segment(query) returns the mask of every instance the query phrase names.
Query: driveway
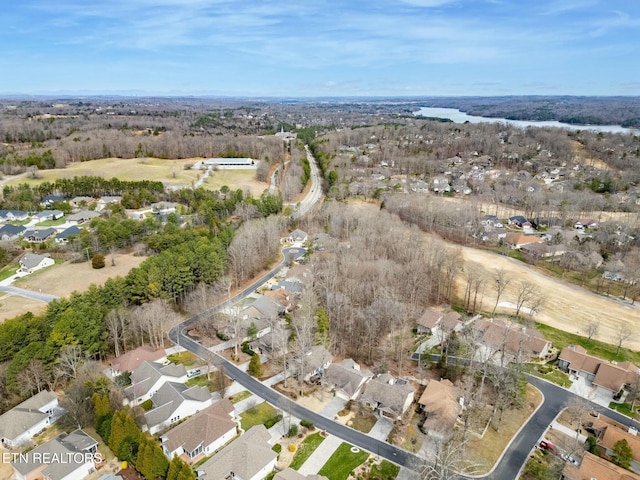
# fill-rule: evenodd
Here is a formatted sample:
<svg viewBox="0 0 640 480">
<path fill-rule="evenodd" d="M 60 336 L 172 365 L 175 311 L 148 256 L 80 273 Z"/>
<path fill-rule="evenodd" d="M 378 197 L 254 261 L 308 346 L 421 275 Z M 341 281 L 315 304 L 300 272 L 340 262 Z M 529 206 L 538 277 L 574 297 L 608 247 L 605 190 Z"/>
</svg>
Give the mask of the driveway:
<svg viewBox="0 0 640 480">
<path fill-rule="evenodd" d="M 335 397 L 326 405 L 325 405 L 319 413 L 324 416 L 331 419 L 335 418 L 338 412 L 344 408 L 346 404 L 346 401 L 339 397 Z"/>
<path fill-rule="evenodd" d="M 612 395 L 608 392 L 595 386 L 588 380 L 582 376 L 575 377 L 571 376 L 572 384 L 569 391 L 579 396 L 587 399 L 604 407 L 608 407 L 610 402 L 613 400 Z"/>
<path fill-rule="evenodd" d="M 370 436 L 379 440 L 384 441 L 388 438 L 389 434 L 393 428 L 393 422 L 385 417 L 380 417 L 369 433 Z"/>
<path fill-rule="evenodd" d="M 307 475 L 316 474 L 324 465 L 339 446 L 343 443 L 342 439 L 334 435 L 328 435 L 325 439 L 298 470 L 302 475 Z"/>
</svg>

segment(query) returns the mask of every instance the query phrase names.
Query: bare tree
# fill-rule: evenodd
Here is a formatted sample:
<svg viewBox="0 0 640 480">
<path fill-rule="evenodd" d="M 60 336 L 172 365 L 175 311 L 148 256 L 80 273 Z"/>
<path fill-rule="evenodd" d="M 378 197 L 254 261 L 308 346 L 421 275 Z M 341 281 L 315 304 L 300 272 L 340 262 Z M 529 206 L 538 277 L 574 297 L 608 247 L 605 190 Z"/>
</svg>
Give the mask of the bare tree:
<svg viewBox="0 0 640 480">
<path fill-rule="evenodd" d="M 20 388 L 23 392 L 27 392 L 32 394 L 43 390 L 51 379 L 51 375 L 40 360 L 33 359 L 29 361 L 26 367 L 17 374 L 17 381 Z"/>
<path fill-rule="evenodd" d="M 614 332 L 613 336 L 615 340 L 617 348 L 616 351 L 616 355 L 618 355 L 622 346 L 624 342 L 632 338 L 634 334 L 633 330 L 629 326 L 625 324 L 620 324 Z"/>
<path fill-rule="evenodd" d="M 587 343 L 589 343 L 593 337 L 598 335 L 600 325 L 598 321 L 596 319 L 592 319 L 588 321 L 585 329 L 587 334 Z"/>
<path fill-rule="evenodd" d="M 57 375 L 63 378 L 72 379 L 76 377 L 79 368 L 85 360 L 85 356 L 80 345 L 68 345 L 59 352 L 55 365 L 56 376 Z"/>
<path fill-rule="evenodd" d="M 493 287 L 496 293 L 496 300 L 491 315 L 492 319 L 493 318 L 501 297 L 506 290 L 511 280 L 507 273 L 502 269 L 497 270 L 493 277 L 494 279 Z"/>
<path fill-rule="evenodd" d="M 105 324 L 109 337 L 109 341 L 113 344 L 116 357 L 120 356 L 121 352 L 121 346 L 123 352 L 126 352 L 126 335 L 129 325 L 129 311 L 123 307 L 119 307 L 108 312 L 105 319 Z"/>
<path fill-rule="evenodd" d="M 420 473 L 421 480 L 454 480 L 459 479 L 461 475 L 473 475 L 478 474 L 481 466 L 471 462 L 466 459 L 464 454 L 467 441 L 462 441 L 461 439 L 440 434 L 435 434 L 428 437 L 433 444 L 431 449 L 433 453 L 428 463 L 424 465 Z"/>
<path fill-rule="evenodd" d="M 542 295 L 540 288 L 536 285 L 528 281 L 521 281 L 517 288 L 516 313 L 516 317 L 518 317 L 521 310 L 524 305 L 531 302 Z"/>
</svg>

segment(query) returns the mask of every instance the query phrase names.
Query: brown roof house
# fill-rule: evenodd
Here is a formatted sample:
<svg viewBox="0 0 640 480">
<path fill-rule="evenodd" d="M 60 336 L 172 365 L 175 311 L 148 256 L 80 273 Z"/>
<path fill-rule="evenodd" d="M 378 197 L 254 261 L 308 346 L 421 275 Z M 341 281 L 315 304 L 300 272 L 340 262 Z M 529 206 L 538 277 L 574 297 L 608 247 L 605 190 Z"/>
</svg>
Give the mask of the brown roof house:
<svg viewBox="0 0 640 480">
<path fill-rule="evenodd" d="M 170 430 L 161 436 L 162 449 L 170 460 L 176 455 L 182 457 L 188 464 L 192 464 L 207 456 L 216 452 L 237 435 L 237 423 L 233 406 L 228 399 L 224 399 L 202 410 Z"/>
<path fill-rule="evenodd" d="M 612 456 L 614 447 L 617 442 L 625 439 L 630 446 L 633 453 L 633 458 L 630 464 L 630 470 L 640 474 L 640 437 L 637 436 L 637 431 L 631 431 L 620 428 L 614 425 L 607 425 L 602 431 L 597 441 L 597 445 L 601 452 L 608 456 Z"/>
<path fill-rule="evenodd" d="M 38 479 L 53 480 L 76 480 L 81 479 L 95 471 L 96 463 L 99 463 L 100 457 L 97 453 L 97 441 L 80 429 L 68 434 L 64 433 L 15 458 L 11 465 L 15 473 L 15 480 L 34 480 Z"/>
<path fill-rule="evenodd" d="M 586 452 L 578 468 L 567 461 L 562 478 L 566 480 L 640 480 L 640 476 L 588 452 Z"/>
<path fill-rule="evenodd" d="M 558 359 L 558 367 L 562 370 L 571 374 L 581 376 L 592 382 L 594 386 L 608 390 L 613 394 L 617 393 L 628 383 L 632 383 L 640 372 L 637 366 L 629 362 L 623 362 L 619 363 L 606 361 L 588 354 L 586 350 L 582 347 L 577 345 L 570 345 L 562 350 Z"/>
<path fill-rule="evenodd" d="M 197 469 L 198 477 L 208 480 L 226 480 L 232 478 L 247 480 L 263 480 L 275 467 L 278 455 L 271 447 L 269 443 L 271 436 L 264 425 L 256 425 L 204 463 Z"/>
<path fill-rule="evenodd" d="M 144 361 L 155 362 L 160 362 L 166 358 L 166 352 L 164 349 L 154 350 L 148 345 L 144 345 L 121 355 L 111 360 L 110 365 L 111 373 L 114 377 L 126 372 L 132 372 L 138 368 Z"/>
<path fill-rule="evenodd" d="M 533 235 L 526 235 L 521 233 L 515 232 L 509 232 L 504 239 L 504 243 L 512 249 L 519 249 L 525 245 L 536 243 L 542 243 L 542 239 L 540 237 Z"/>
<path fill-rule="evenodd" d="M 427 309 L 420 318 L 416 321 L 417 334 L 432 334 L 436 326 L 437 326 L 444 316 L 444 314 L 435 310 L 431 309 Z"/>
<path fill-rule="evenodd" d="M 58 398 L 56 394 L 47 390 L 43 390 L 0 416 L 0 441 L 2 445 L 8 448 L 12 448 L 17 447 L 31 440 L 35 435 L 39 433 L 51 424 L 54 411 L 58 406 Z"/>
<path fill-rule="evenodd" d="M 332 363 L 326 370 L 322 378 L 322 383 L 333 391 L 335 395 L 346 400 L 355 400 L 360 393 L 362 388 L 368 380 L 373 377 L 373 373 L 369 369 L 361 370 L 360 365 L 351 359 L 346 359 L 339 363 Z"/>
<path fill-rule="evenodd" d="M 440 381 L 430 380 L 425 389 L 418 402 L 423 409 L 424 421 L 421 428 L 426 434 L 443 438 L 448 437 L 453 430 L 464 405 L 463 399 L 460 395 L 458 389 L 454 386 L 452 382 L 446 379 L 441 379 Z"/>
<path fill-rule="evenodd" d="M 414 399 L 415 390 L 411 384 L 403 379 L 396 378 L 389 374 L 385 373 L 379 375 L 368 382 L 365 386 L 364 390 L 358 399 L 359 402 L 374 410 L 374 412 L 383 416 L 396 420 L 401 418 L 411 405 Z"/>
</svg>

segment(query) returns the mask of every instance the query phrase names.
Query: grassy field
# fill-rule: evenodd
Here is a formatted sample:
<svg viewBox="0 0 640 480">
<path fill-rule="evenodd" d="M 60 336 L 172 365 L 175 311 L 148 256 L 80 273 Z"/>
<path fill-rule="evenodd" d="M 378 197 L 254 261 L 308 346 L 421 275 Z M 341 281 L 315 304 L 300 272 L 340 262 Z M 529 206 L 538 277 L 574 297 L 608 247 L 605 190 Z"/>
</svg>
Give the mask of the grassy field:
<svg viewBox="0 0 640 480">
<path fill-rule="evenodd" d="M 545 373 L 540 371 L 539 369 L 542 365 L 534 364 L 524 364 L 523 367 L 524 371 L 531 374 L 566 388 L 570 387 L 572 383 L 567 374 L 555 368 L 548 367 L 545 365 L 541 367 L 550 368 L 550 371 Z"/>
<path fill-rule="evenodd" d="M 7 295 L 0 297 L 0 322 L 6 319 L 12 318 L 30 311 L 35 315 L 42 313 L 45 310 L 47 303 L 32 299 L 10 295 Z"/>
<path fill-rule="evenodd" d="M 168 185 L 183 186 L 190 186 L 199 179 L 203 172 L 184 168 L 202 159 L 195 158 L 185 159 L 135 158 L 131 159 L 106 158 L 72 164 L 63 169 L 40 170 L 37 178 L 25 176 L 7 182 L 8 186 L 25 183 L 33 186 L 63 178 L 72 178 L 76 176 L 96 176 L 109 179 L 114 177 L 124 180 L 145 180 L 160 181 Z M 253 196 L 259 196 L 269 185 L 255 180 L 255 170 L 220 170 L 212 172 L 202 186 L 207 189 L 218 190 L 225 184 L 232 189 L 250 190 Z"/>
<path fill-rule="evenodd" d="M 273 407 L 267 403 L 263 402 L 249 409 L 241 414 L 241 428 L 246 431 L 253 426 L 262 424 L 266 426 L 270 424 L 271 426 L 277 422 L 281 417 Z"/>
<path fill-rule="evenodd" d="M 637 402 L 633 413 L 631 409 L 631 404 L 627 403 L 622 404 L 614 402 L 610 402 L 609 408 L 634 419 L 638 418 L 639 403 Z"/>
<path fill-rule="evenodd" d="M 229 397 L 230 402 L 233 404 L 239 403 L 241 401 L 252 396 L 253 395 L 250 391 L 244 390 L 242 391 Z"/>
<path fill-rule="evenodd" d="M 380 464 L 376 464 L 371 467 L 368 478 L 370 480 L 388 480 L 397 478 L 400 468 L 399 466 L 392 463 L 384 459 Z"/>
<path fill-rule="evenodd" d="M 354 469 L 366 461 L 369 455 L 368 452 L 360 450 L 356 453 L 351 452 L 352 445 L 343 442 L 320 470 L 317 474 L 325 476 L 330 480 L 346 480 Z"/>
<path fill-rule="evenodd" d="M 20 266 L 18 263 L 14 263 L 6 266 L 0 270 L 0 280 L 4 280 L 15 274 L 17 270 Z"/>
<path fill-rule="evenodd" d="M 354 429 L 364 433 L 368 433 L 372 429 L 378 419 L 370 412 L 364 411 L 360 411 L 348 422 L 348 426 Z"/>
<path fill-rule="evenodd" d="M 182 364 L 186 367 L 189 367 L 195 364 L 196 357 L 192 352 L 188 351 L 181 352 L 175 353 L 167 356 L 167 358 L 170 362 L 178 364 Z"/>
<path fill-rule="evenodd" d="M 324 438 L 319 432 L 307 436 L 301 443 L 298 447 L 298 449 L 295 454 L 289 467 L 297 471 L 305 462 L 309 457 L 324 440 Z"/>
<path fill-rule="evenodd" d="M 617 346 L 609 344 L 593 339 L 589 341 L 587 337 L 574 334 L 539 323 L 535 326 L 544 336 L 548 340 L 552 342 L 553 346 L 561 350 L 570 345 L 579 345 L 586 349 L 589 354 L 606 360 L 623 361 L 628 361 L 640 366 L 640 352 L 629 350 L 625 348 L 621 348 L 619 354 L 616 355 Z"/>
</svg>

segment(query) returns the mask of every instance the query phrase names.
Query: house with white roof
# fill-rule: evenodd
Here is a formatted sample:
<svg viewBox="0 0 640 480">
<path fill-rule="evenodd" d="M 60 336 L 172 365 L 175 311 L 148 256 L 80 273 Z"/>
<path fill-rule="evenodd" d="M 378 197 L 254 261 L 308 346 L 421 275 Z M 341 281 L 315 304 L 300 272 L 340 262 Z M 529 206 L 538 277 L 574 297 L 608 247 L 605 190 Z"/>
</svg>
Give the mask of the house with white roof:
<svg viewBox="0 0 640 480">
<path fill-rule="evenodd" d="M 35 435 L 39 433 L 51 424 L 54 411 L 58 406 L 58 398 L 56 394 L 47 390 L 43 390 L 0 416 L 0 441 L 6 448 L 14 448 L 31 440 Z"/>
<path fill-rule="evenodd" d="M 153 403 L 153 408 L 145 413 L 144 417 L 148 431 L 152 434 L 158 433 L 171 425 L 192 415 L 210 406 L 213 402 L 212 396 L 207 387 L 201 386 L 188 387 L 182 383 L 166 382 L 150 397 Z"/>
<path fill-rule="evenodd" d="M 176 364 L 163 365 L 159 363 L 147 361 L 143 361 L 139 367 L 132 372 L 131 377 L 131 385 L 124 390 L 125 404 L 137 405 L 149 399 L 167 382 L 181 383 L 185 383 L 187 379 L 187 373 L 184 365 Z"/>
</svg>

